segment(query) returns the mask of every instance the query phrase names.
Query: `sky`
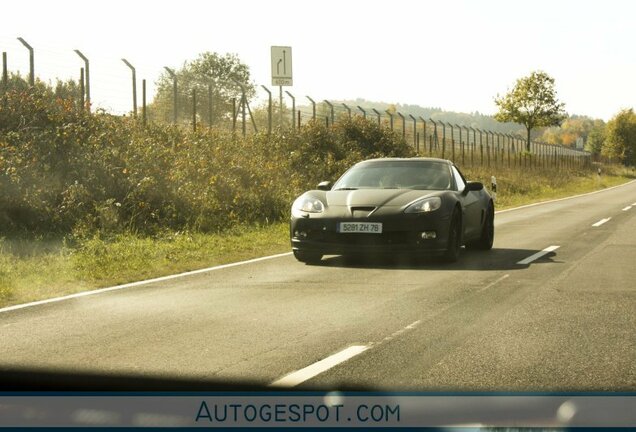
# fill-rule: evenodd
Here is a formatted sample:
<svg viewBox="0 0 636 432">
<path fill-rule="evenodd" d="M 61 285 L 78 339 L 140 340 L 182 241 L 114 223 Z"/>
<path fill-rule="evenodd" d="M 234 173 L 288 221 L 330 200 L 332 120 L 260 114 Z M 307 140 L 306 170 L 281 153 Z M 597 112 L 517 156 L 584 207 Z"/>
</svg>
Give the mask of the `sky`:
<svg viewBox="0 0 636 432">
<path fill-rule="evenodd" d="M 364 98 L 371 101 L 437 107 L 450 111 L 495 114 L 494 97 L 511 89 L 517 79 L 539 69 L 554 77 L 557 93 L 568 113 L 608 120 L 621 109 L 636 106 L 636 24 L 636 0 L 443 0 L 406 0 L 389 2 L 350 0 L 269 0 L 219 1 L 215 0 L 145 1 L 32 0 L 1 2 L 0 50 L 7 53 L 9 70 L 28 74 L 28 51 L 15 39 L 22 36 L 35 50 L 36 75 L 46 80 L 77 77 L 82 63 L 73 50 L 78 49 L 90 59 L 92 102 L 112 112 L 124 112 L 132 106 L 130 71 L 120 59 L 125 58 L 136 67 L 138 80 L 147 79 L 150 99 L 164 66 L 178 68 L 202 52 L 235 53 L 250 69 L 253 83 L 271 87 L 270 46 L 292 46 L 293 60 L 293 87 L 286 88 L 302 103 L 306 94 L 316 100 Z"/>
</svg>

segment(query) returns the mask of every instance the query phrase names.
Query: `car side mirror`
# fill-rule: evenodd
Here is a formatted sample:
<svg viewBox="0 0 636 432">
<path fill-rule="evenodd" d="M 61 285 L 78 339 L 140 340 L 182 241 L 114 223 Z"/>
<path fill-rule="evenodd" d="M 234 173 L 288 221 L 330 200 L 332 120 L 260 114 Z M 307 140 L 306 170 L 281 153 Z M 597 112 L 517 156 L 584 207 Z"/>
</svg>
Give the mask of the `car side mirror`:
<svg viewBox="0 0 636 432">
<path fill-rule="evenodd" d="M 466 189 L 468 191 L 479 191 L 483 190 L 484 186 L 483 183 L 479 182 L 467 182 Z"/>
<path fill-rule="evenodd" d="M 327 191 L 331 190 L 332 186 L 332 183 L 329 181 L 323 181 L 318 184 L 317 189 L 320 190 Z"/>
</svg>

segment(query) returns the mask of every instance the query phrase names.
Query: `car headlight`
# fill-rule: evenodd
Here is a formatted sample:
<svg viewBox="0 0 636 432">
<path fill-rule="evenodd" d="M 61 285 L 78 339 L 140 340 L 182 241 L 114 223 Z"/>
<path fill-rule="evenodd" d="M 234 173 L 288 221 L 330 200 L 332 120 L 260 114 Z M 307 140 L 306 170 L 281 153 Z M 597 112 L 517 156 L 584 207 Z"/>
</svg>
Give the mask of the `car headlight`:
<svg viewBox="0 0 636 432">
<path fill-rule="evenodd" d="M 412 203 L 405 209 L 405 213 L 422 213 L 434 211 L 441 207 L 441 198 L 437 197 L 430 197 L 428 198 L 424 198 L 417 200 Z"/>
<path fill-rule="evenodd" d="M 295 200 L 292 206 L 292 214 L 297 217 L 302 217 L 304 214 L 299 212 L 312 213 L 322 213 L 324 210 L 324 204 L 318 199 L 314 197 L 308 196 L 302 196 Z"/>
</svg>

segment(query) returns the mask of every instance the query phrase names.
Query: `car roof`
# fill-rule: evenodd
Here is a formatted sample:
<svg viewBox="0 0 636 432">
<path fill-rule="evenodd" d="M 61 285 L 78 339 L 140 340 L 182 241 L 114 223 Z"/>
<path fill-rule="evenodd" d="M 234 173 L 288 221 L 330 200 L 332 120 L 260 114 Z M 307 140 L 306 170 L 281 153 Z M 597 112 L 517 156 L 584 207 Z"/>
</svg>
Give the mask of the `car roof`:
<svg viewBox="0 0 636 432">
<path fill-rule="evenodd" d="M 398 158 L 392 157 L 394 158 L 379 158 L 369 159 L 356 163 L 356 165 L 360 164 L 382 162 L 419 162 L 423 161 L 443 163 L 450 165 L 454 164 L 450 161 L 445 159 L 437 158 L 420 157 L 402 158 Z"/>
</svg>

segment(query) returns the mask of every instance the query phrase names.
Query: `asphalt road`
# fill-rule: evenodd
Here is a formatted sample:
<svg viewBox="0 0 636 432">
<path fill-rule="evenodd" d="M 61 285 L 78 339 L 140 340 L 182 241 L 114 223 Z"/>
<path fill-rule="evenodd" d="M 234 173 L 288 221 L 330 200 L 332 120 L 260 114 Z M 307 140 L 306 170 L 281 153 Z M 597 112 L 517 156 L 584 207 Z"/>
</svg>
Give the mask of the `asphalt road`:
<svg viewBox="0 0 636 432">
<path fill-rule="evenodd" d="M 345 262 L 339 257 L 328 257 L 318 266 L 303 265 L 288 255 L 164 281 L 19 309 L 0 311 L 0 366 L 166 375 L 328 389 L 343 383 L 385 390 L 496 390 L 507 391 L 636 390 L 636 182 L 601 193 L 497 213 L 495 249 L 488 252 L 463 251 L 459 262 L 449 265 L 431 261 L 420 263 L 380 261 Z M 552 251 L 527 264 L 517 263 L 551 246 Z"/>
</svg>

